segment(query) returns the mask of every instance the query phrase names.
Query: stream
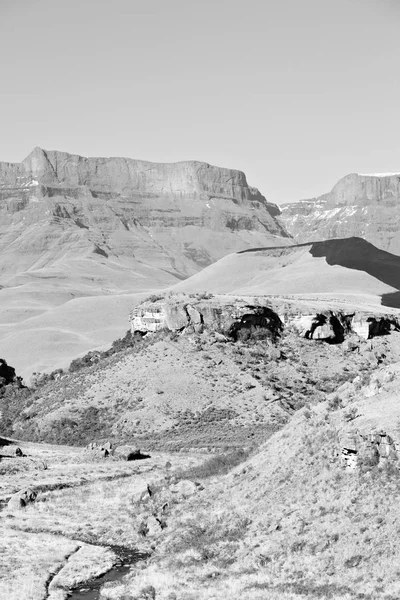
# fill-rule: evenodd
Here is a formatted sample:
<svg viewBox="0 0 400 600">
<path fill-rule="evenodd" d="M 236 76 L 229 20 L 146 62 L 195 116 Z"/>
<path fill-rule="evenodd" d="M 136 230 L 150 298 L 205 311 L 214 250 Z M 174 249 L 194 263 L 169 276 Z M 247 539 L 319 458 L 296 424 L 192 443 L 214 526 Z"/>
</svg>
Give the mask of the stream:
<svg viewBox="0 0 400 600">
<path fill-rule="evenodd" d="M 100 596 L 100 590 L 103 585 L 108 582 L 117 581 L 123 578 L 123 576 L 127 574 L 133 564 L 147 556 L 131 549 L 119 546 L 111 546 L 110 549 L 113 550 L 118 557 L 118 561 L 111 570 L 99 577 L 87 581 L 81 584 L 76 588 L 71 590 L 68 596 L 68 600 L 99 600 Z"/>
</svg>

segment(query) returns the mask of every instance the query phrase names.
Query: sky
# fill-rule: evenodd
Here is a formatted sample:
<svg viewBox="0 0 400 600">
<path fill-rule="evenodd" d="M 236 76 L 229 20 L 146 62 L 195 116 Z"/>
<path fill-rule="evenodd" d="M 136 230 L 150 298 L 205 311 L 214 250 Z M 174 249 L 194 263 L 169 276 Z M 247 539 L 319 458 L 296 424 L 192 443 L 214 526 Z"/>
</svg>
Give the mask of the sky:
<svg viewBox="0 0 400 600">
<path fill-rule="evenodd" d="M 0 161 L 21 162 L 35 146 L 90 156 L 122 156 L 159 162 L 197 160 L 245 171 L 249 184 L 257 187 L 272 202 L 282 203 L 317 196 L 330 190 L 339 178 L 349 173 L 400 172 L 400 0 L 0 0 Z"/>
</svg>

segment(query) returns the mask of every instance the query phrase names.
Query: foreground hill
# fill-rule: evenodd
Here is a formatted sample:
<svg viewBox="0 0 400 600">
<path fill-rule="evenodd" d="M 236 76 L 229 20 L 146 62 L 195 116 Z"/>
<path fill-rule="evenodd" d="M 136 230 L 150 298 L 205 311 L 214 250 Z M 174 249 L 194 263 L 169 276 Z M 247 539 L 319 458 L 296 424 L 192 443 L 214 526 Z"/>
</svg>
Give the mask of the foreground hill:
<svg viewBox="0 0 400 600">
<path fill-rule="evenodd" d="M 298 243 L 335 238 L 358 236 L 364 238 L 378 247 L 400 255 L 400 219 L 398 207 L 400 200 L 400 173 L 367 175 L 351 174 L 343 178 L 333 187 L 332 191 L 317 198 L 290 203 L 282 205 L 281 222 Z"/>
<path fill-rule="evenodd" d="M 228 253 L 262 244 L 277 245 L 291 241 L 276 219 L 279 209 L 248 184 L 242 172 L 191 161 L 172 164 L 161 164 L 122 158 L 89 158 L 36 148 L 21 164 L 0 163 L 0 351 L 23 375 L 67 364 L 71 358 L 94 347 L 110 342 L 125 331 L 129 307 L 136 301 L 134 295 L 167 287 L 195 273 Z"/>
<path fill-rule="evenodd" d="M 398 291 L 400 287 L 400 258 L 387 252 L 382 251 L 360 238 L 331 240 L 278 248 L 257 248 L 227 256 L 191 278 L 174 286 L 174 290 L 188 293 L 199 292 L 278 295 L 292 295 L 300 297 L 319 297 L 326 300 L 339 300 L 362 304 L 367 303 L 376 305 L 382 302 L 389 306 L 398 306 Z"/>
<path fill-rule="evenodd" d="M 41 386 L 26 396 L 5 395 L 2 399 L 2 424 L 14 413 L 9 430 L 17 436 L 79 444 L 112 438 L 118 445 L 122 440 L 150 451 L 150 459 L 123 463 L 115 456 L 101 457 L 95 451 L 18 442 L 25 456 L 16 457 L 15 444 L 7 444 L 1 451 L 0 528 L 4 575 L 0 580 L 0 591 L 11 600 L 42 600 L 48 590 L 49 600 L 65 600 L 72 586 L 87 590 L 95 582 L 87 580 L 111 568 L 124 545 L 151 554 L 148 561 L 132 564 L 108 583 L 98 579 L 101 600 L 140 598 L 207 600 L 301 600 L 305 597 L 321 600 L 394 600 L 399 597 L 399 447 L 400 333 L 394 330 L 367 340 L 352 334 L 341 343 L 327 343 L 320 338 L 306 338 L 292 326 L 285 326 L 278 337 L 256 323 L 235 339 L 209 328 L 197 333 L 160 331 L 137 339 L 108 357 L 91 356 L 98 361 Z M 26 483 L 39 497 L 23 510 L 1 510 L 1 504 Z M 222 301 L 191 297 L 185 303 L 192 314 L 191 304 Z M 250 299 L 240 299 L 238 307 L 250 308 Z M 225 312 L 235 319 L 234 311 L 230 303 Z M 152 450 L 179 450 L 165 455 Z M 292 314 L 296 319 L 297 305 L 293 300 Z M 289 301 L 280 302 L 288 313 Z"/>
<path fill-rule="evenodd" d="M 157 553 L 146 569 L 134 569 L 126 581 L 104 588 L 102 598 L 109 599 L 126 594 L 136 595 L 143 586 L 153 585 L 159 598 L 167 599 L 172 592 L 179 598 L 186 598 L 186 590 L 190 590 L 191 598 L 249 600 L 299 600 L 306 597 L 317 600 L 395 600 L 400 594 L 398 571 L 400 548 L 397 532 L 399 516 L 398 426 L 399 411 L 396 403 L 388 404 L 388 395 L 397 396 L 400 388 L 399 363 L 376 372 L 381 389 L 372 394 L 370 387 L 358 380 L 353 387 L 333 396 L 326 403 L 299 411 L 288 424 L 257 449 L 253 456 L 226 476 L 205 481 L 206 490 L 183 505 L 176 506 L 168 520 L 168 527 L 156 537 Z M 357 464 L 354 468 L 345 467 L 341 437 L 345 429 L 348 438 L 359 437 Z M 395 445 L 389 441 L 393 454 L 389 459 L 381 441 L 397 435 Z"/>
<path fill-rule="evenodd" d="M 100 438 L 121 442 L 132 440 L 145 450 L 160 449 L 245 447 L 268 436 L 304 404 L 321 402 L 341 381 L 346 381 L 389 361 L 400 360 L 399 323 L 395 315 L 367 311 L 355 313 L 354 308 L 326 308 L 275 297 L 208 297 L 179 295 L 145 302 L 132 312 L 132 333 L 114 344 L 111 351 L 89 353 L 85 358 L 72 361 L 69 372 L 62 372 L 51 378 L 39 379 L 32 390 L 6 388 L 1 403 L 3 434 L 33 440 L 83 445 Z"/>
</svg>

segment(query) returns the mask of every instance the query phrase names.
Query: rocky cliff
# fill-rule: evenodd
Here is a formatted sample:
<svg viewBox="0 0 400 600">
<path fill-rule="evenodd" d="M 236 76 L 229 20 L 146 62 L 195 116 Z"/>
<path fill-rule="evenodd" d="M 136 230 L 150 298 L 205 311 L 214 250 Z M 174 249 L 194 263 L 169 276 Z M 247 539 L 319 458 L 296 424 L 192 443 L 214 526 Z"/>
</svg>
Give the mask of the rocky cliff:
<svg viewBox="0 0 400 600">
<path fill-rule="evenodd" d="M 279 213 L 279 208 L 267 201 L 257 189 L 248 186 L 244 173 L 194 161 L 166 164 L 161 164 L 123 158 L 89 158 L 36 148 L 21 164 L 0 163 L 0 208 L 2 219 L 0 253 L 12 251 L 23 256 L 23 266 L 31 268 L 39 258 L 47 263 L 59 258 L 61 250 L 74 253 L 94 253 L 104 257 L 133 257 L 153 267 L 170 270 L 179 278 L 183 278 L 230 252 L 251 246 L 263 239 L 274 246 L 275 238 L 288 240 L 288 235 L 275 218 Z M 8 270 L 3 260 L 0 271 Z M 43 254 L 50 251 L 53 256 L 44 258 Z"/>
<path fill-rule="evenodd" d="M 341 179 L 334 187 L 331 192 L 317 198 L 286 204 L 281 207 L 282 213 L 279 218 L 282 223 L 298 242 L 302 242 L 356 236 L 364 238 L 378 247 L 396 254 L 400 254 L 400 173 L 396 174 L 377 174 L 373 175 L 351 174 Z"/>
<path fill-rule="evenodd" d="M 131 333 L 154 333 L 163 329 L 179 333 L 200 333 L 206 330 L 234 339 L 242 336 L 249 337 L 262 333 L 273 341 L 279 337 L 283 330 L 287 329 L 306 339 L 325 341 L 332 344 L 341 344 L 349 338 L 354 338 L 350 345 L 358 346 L 354 339 L 360 338 L 366 340 L 379 336 L 389 335 L 391 331 L 400 331 L 400 320 L 393 314 L 328 308 L 329 302 L 325 310 L 313 311 L 311 306 L 301 305 L 295 302 L 276 298 L 219 296 L 195 294 L 187 296 L 179 295 L 147 300 L 130 311 Z"/>
</svg>

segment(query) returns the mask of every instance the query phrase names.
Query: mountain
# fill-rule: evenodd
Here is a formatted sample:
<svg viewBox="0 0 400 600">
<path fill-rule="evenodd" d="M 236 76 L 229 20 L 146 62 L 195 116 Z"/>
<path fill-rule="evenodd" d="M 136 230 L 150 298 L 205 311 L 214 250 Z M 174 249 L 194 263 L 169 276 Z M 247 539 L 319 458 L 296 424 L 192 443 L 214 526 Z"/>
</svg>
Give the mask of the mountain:
<svg viewBox="0 0 400 600">
<path fill-rule="evenodd" d="M 184 279 L 229 253 L 254 246 L 291 244 L 291 239 L 277 219 L 280 210 L 264 198 L 259 191 L 248 185 L 244 173 L 194 161 L 164 164 L 121 158 L 90 158 L 37 148 L 21 163 L 0 163 L 0 352 L 25 376 L 35 370 L 44 370 L 62 366 L 78 354 L 113 340 L 126 331 L 129 308 L 151 291 L 164 288 Z"/>
<path fill-rule="evenodd" d="M 399 306 L 400 294 L 400 257 L 381 250 L 361 238 L 347 238 L 276 248 L 257 248 L 229 255 L 183 282 L 173 286 L 175 292 L 196 293 L 207 291 L 213 293 L 293 296 L 299 299 L 320 299 L 324 301 L 342 301 L 356 304 L 376 306 L 383 304 L 394 308 Z"/>
<path fill-rule="evenodd" d="M 336 238 L 340 238 L 356 236 L 363 238 L 380 248 L 400 255 L 400 173 L 366 175 L 360 174 L 350 174 L 340 180 L 333 188 L 331 192 L 316 198 L 281 205 L 282 213 L 279 217 L 281 222 L 298 243 Z"/>
</svg>

